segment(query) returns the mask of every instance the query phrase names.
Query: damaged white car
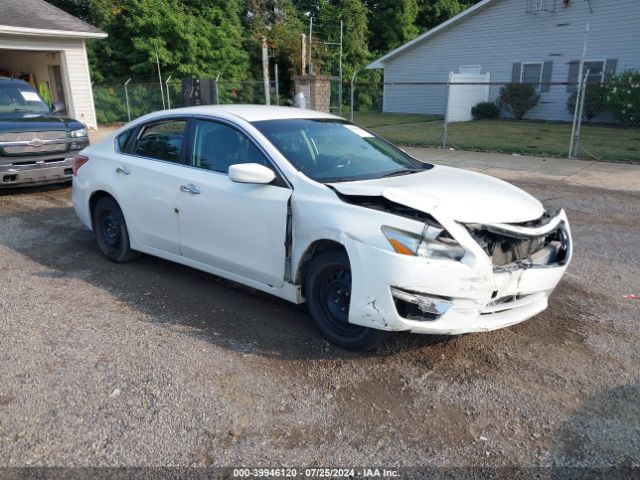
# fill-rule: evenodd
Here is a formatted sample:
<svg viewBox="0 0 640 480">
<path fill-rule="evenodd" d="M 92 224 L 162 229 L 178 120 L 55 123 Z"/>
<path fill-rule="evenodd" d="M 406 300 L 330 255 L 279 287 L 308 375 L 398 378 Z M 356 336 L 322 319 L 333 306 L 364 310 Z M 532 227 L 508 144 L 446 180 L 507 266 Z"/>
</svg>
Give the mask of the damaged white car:
<svg viewBox="0 0 640 480">
<path fill-rule="evenodd" d="M 568 266 L 572 253 L 570 227 L 564 211 L 547 211 L 540 202 L 517 187 L 482 174 L 420 162 L 370 132 L 333 115 L 295 108 L 229 105 L 185 108 L 154 113 L 135 120 L 104 140 L 83 150 L 74 160 L 73 203 L 79 219 L 95 232 L 98 248 L 110 261 L 132 261 L 140 251 L 209 272 L 298 303 L 307 302 L 313 322 L 330 341 L 346 349 L 363 350 L 375 346 L 392 330 L 431 334 L 457 334 L 497 329 L 526 320 L 547 308 L 549 297 Z"/>
</svg>

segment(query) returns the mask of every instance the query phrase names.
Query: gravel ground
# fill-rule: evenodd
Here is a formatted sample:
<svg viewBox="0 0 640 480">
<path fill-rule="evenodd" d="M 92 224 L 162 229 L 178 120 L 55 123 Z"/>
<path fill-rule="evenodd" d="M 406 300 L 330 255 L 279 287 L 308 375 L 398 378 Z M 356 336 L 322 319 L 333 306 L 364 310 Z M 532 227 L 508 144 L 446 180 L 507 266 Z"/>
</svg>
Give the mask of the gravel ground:
<svg viewBox="0 0 640 480">
<path fill-rule="evenodd" d="M 98 254 L 92 234 L 82 228 L 71 207 L 69 187 L 33 189 L 0 193 L 0 466 L 257 466 L 318 465 L 329 466 L 640 466 L 640 335 L 638 331 L 640 301 L 623 298 L 628 294 L 640 294 L 640 195 L 529 180 L 519 185 L 539 198 L 567 207 L 575 237 L 575 259 L 546 312 L 520 325 L 496 332 L 455 337 L 432 337 L 401 334 L 367 355 L 346 353 L 326 343 L 312 325 L 304 306 L 296 306 L 222 279 L 148 256 L 127 265 L 111 264 Z"/>
</svg>

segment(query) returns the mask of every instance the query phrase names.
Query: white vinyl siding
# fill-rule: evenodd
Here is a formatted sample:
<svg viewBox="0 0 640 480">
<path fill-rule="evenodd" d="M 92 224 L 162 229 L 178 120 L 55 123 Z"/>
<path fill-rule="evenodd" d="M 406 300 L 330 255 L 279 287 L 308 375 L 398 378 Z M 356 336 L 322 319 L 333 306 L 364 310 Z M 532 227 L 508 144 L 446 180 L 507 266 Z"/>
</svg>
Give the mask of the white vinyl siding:
<svg viewBox="0 0 640 480">
<path fill-rule="evenodd" d="M 384 105 L 385 111 L 396 112 L 444 114 L 446 91 L 443 87 L 414 85 L 410 86 L 390 85 L 395 82 L 439 82 L 446 83 L 450 72 L 457 72 L 460 65 L 481 65 L 482 71 L 490 73 L 492 83 L 519 81 L 521 73 L 513 79 L 514 63 L 544 61 L 543 76 L 542 101 L 526 115 L 528 119 L 570 120 L 571 116 L 565 105 L 573 87 L 567 84 L 572 65 L 582 57 L 586 23 L 590 23 L 588 54 L 590 60 L 606 59 L 605 74 L 621 71 L 626 68 L 640 68 L 640 0 L 621 0 L 614 2 L 603 0 L 591 0 L 592 14 L 587 1 L 571 1 L 568 7 L 560 6 L 555 12 L 536 15 L 527 14 L 525 0 L 494 0 L 439 32 L 384 60 L 386 82 Z M 491 85 L 489 100 L 497 98 L 500 85 Z M 546 87 L 545 71 L 550 72 L 548 81 L 558 84 Z"/>
</svg>

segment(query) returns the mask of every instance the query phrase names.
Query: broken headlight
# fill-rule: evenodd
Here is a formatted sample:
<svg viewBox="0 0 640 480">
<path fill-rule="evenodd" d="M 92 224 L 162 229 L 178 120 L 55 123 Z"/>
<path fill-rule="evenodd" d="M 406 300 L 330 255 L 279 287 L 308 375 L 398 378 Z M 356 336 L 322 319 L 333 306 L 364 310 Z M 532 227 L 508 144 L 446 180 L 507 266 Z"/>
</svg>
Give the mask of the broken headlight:
<svg viewBox="0 0 640 480">
<path fill-rule="evenodd" d="M 461 260 L 465 254 L 464 248 L 455 240 L 450 235 L 446 230 L 425 223 L 425 227 L 421 235 L 418 235 L 391 227 L 382 225 L 381 230 L 389 242 L 396 252 L 405 255 L 415 256 L 439 259 Z"/>
</svg>

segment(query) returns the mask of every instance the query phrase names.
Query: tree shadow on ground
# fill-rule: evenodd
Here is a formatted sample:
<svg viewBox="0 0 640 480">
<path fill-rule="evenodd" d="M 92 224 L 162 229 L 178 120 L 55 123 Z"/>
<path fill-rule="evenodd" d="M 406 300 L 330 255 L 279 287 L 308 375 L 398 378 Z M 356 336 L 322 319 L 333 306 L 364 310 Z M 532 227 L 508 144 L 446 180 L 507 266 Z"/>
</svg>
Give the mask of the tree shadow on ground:
<svg viewBox="0 0 640 480">
<path fill-rule="evenodd" d="M 423 336 L 404 333 L 395 334 L 377 349 L 366 353 L 354 353 L 339 349 L 328 343 L 313 325 L 304 305 L 295 305 L 273 296 L 216 276 L 168 261 L 146 255 L 136 261 L 125 264 L 113 264 L 99 254 L 92 232 L 85 229 L 76 218 L 72 208 L 49 207 L 6 213 L 0 216 L 0 221 L 14 231 L 0 234 L 1 243 L 51 270 L 41 274 L 51 277 L 79 278 L 91 285 L 106 291 L 128 305 L 152 318 L 154 322 L 193 326 L 192 334 L 229 349 L 246 353 L 282 359 L 333 359 L 391 355 L 445 342 L 450 337 Z"/>
</svg>

